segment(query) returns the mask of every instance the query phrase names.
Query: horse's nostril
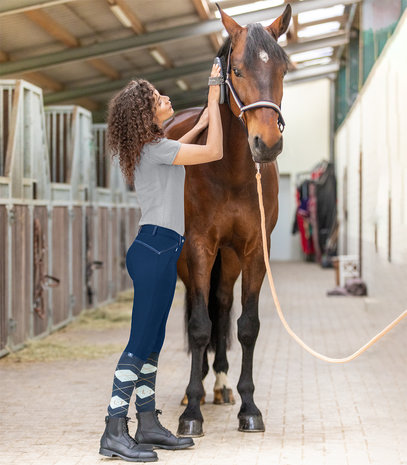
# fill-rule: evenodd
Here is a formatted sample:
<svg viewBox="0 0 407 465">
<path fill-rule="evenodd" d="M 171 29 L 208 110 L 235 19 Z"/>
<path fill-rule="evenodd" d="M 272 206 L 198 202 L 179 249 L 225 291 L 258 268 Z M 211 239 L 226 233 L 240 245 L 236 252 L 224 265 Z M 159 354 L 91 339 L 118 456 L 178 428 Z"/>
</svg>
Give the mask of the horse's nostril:
<svg viewBox="0 0 407 465">
<path fill-rule="evenodd" d="M 255 136 L 254 139 L 254 146 L 257 150 L 258 149 L 260 148 L 260 144 L 261 140 L 259 136 Z"/>
</svg>

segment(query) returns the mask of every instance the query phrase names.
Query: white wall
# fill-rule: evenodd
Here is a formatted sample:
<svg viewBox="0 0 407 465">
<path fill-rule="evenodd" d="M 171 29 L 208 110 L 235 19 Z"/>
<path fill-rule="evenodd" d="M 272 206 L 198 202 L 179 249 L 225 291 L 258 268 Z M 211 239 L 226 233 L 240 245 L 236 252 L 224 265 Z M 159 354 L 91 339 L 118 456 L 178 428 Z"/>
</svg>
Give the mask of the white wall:
<svg viewBox="0 0 407 465">
<path fill-rule="evenodd" d="M 329 160 L 330 98 L 330 79 L 320 79 L 303 83 L 285 85 L 282 105 L 282 110 L 286 125 L 283 136 L 284 140 L 283 152 L 278 156 L 278 164 L 281 176 L 289 177 L 289 187 L 285 185 L 280 194 L 280 208 L 289 209 L 289 213 L 280 211 L 278 222 L 272 236 L 271 258 L 277 260 L 301 260 L 301 251 L 299 234 L 292 236 L 291 228 L 296 208 L 295 200 L 296 178 L 297 173 L 310 170 L 320 161 L 324 159 Z M 287 217 L 291 218 L 291 221 L 287 221 Z"/>
<path fill-rule="evenodd" d="M 401 19 L 395 32 L 387 44 L 349 114 L 337 132 L 335 143 L 338 181 L 338 207 L 341 230 L 340 253 L 359 254 L 359 198 L 360 194 L 359 171 L 360 156 L 362 158 L 362 274 L 370 290 L 370 294 L 378 297 L 390 296 L 389 302 L 397 300 L 401 310 L 407 306 L 407 108 L 407 56 L 406 52 L 407 34 L 407 10 Z M 344 181 L 345 168 L 348 176 L 347 187 Z M 344 214 L 346 203 L 348 212 L 347 221 Z"/>
</svg>

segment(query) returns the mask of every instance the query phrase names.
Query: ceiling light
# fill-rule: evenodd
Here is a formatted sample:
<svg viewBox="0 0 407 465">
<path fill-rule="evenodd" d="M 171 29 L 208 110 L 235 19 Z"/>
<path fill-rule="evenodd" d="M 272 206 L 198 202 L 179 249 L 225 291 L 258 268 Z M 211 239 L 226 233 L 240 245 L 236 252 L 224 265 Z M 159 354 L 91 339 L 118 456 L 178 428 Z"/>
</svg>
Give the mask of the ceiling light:
<svg viewBox="0 0 407 465">
<path fill-rule="evenodd" d="M 159 64 L 163 66 L 166 65 L 166 60 L 161 54 L 158 50 L 154 49 L 150 50 L 150 53 Z"/>
<path fill-rule="evenodd" d="M 187 91 L 188 90 L 188 86 L 184 80 L 180 79 L 179 79 L 175 81 L 177 82 L 175 83 L 179 86 L 178 87 L 184 91 Z"/>
<path fill-rule="evenodd" d="M 284 2 L 284 0 L 261 0 L 263 1 L 251 2 L 245 4 L 233 7 L 227 8 L 223 10 L 227 14 L 232 16 L 261 10 L 282 5 Z M 215 17 L 220 19 L 220 12 L 215 10 Z"/>
<path fill-rule="evenodd" d="M 333 52 L 333 47 L 325 47 L 318 49 L 312 50 L 305 52 L 296 53 L 291 55 L 290 56 L 291 61 L 296 62 L 302 62 L 308 60 L 320 58 L 328 56 L 331 56 Z"/>
<path fill-rule="evenodd" d="M 298 37 L 306 38 L 311 37 L 318 35 L 326 34 L 338 31 L 340 28 L 340 22 L 336 21 L 332 21 L 324 23 L 306 27 L 301 29 L 297 32 Z"/>
<path fill-rule="evenodd" d="M 298 20 L 299 24 L 303 24 L 309 22 L 326 19 L 333 17 L 339 16 L 343 15 L 345 8 L 344 4 L 340 4 L 332 7 L 322 9 L 318 9 L 305 12 L 298 15 Z"/>
<path fill-rule="evenodd" d="M 124 12 L 119 5 L 115 4 L 113 5 L 109 5 L 111 10 L 117 18 L 124 26 L 129 28 L 133 26 L 130 20 Z"/>
</svg>

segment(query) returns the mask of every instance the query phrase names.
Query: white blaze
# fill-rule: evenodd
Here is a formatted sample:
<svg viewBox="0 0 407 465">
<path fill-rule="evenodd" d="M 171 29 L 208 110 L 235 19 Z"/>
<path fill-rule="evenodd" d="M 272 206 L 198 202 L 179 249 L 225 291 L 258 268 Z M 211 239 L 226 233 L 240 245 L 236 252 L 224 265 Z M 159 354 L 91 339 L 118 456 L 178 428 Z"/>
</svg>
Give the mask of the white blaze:
<svg viewBox="0 0 407 465">
<path fill-rule="evenodd" d="M 263 50 L 262 49 L 259 53 L 259 57 L 263 62 L 267 63 L 269 61 L 269 57 L 267 53 Z"/>
</svg>

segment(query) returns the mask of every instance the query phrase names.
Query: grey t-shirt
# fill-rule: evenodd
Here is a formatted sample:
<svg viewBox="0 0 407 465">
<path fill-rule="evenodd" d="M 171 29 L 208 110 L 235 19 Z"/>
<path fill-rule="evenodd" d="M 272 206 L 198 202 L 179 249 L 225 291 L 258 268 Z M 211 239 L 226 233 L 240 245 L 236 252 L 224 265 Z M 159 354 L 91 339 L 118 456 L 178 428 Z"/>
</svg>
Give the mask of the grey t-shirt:
<svg viewBox="0 0 407 465">
<path fill-rule="evenodd" d="M 140 161 L 135 170 L 135 188 L 142 214 L 139 225 L 152 224 L 172 229 L 182 235 L 184 234 L 184 193 L 185 169 L 183 165 L 172 165 L 175 158 L 181 146 L 180 142 L 163 138 L 158 142 L 145 144 L 142 149 Z"/>
</svg>

